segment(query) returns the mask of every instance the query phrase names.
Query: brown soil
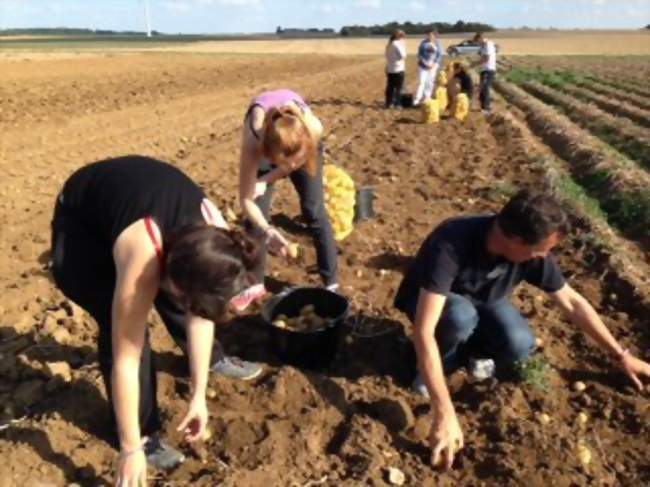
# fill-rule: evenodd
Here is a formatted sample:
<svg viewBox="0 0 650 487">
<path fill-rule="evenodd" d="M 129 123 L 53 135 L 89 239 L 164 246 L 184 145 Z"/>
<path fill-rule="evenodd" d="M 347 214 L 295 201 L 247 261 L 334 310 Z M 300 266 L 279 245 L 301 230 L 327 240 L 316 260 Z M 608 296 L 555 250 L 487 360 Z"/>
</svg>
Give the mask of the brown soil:
<svg viewBox="0 0 650 487">
<path fill-rule="evenodd" d="M 478 112 L 472 112 L 464 124 L 448 119 L 435 126 L 420 125 L 416 111 L 388 112 L 380 108 L 384 79 L 381 59 L 336 57 L 233 57 L 160 54 L 30 62 L 2 62 L 1 100 L 0 259 L 0 400 L 2 420 L 19 419 L 0 432 L 0 453 L 3 463 L 0 485 L 102 485 L 110 482 L 114 452 L 105 440 L 107 409 L 96 363 L 94 322 L 57 292 L 47 275 L 48 226 L 54 198 L 64 179 L 77 167 L 100 158 L 130 153 L 153 155 L 174 162 L 199 182 L 219 205 L 235 206 L 240 125 L 249 96 L 264 88 L 286 85 L 305 93 L 324 122 L 328 157 L 348 170 L 358 184 L 375 187 L 377 219 L 360 225 L 340 247 L 341 283 L 356 312 L 368 318 L 394 322 L 396 332 L 372 339 L 348 337 L 328 371 L 308 372 L 281 365 L 270 347 L 269 332 L 254 315 L 221 326 L 218 334 L 229 352 L 269 364 L 263 377 L 246 384 L 211 378 L 212 440 L 197 448 L 184 447 L 190 458 L 177 472 L 154 475 L 159 485 L 285 486 L 325 485 L 330 486 L 387 485 L 387 467 L 397 467 L 406 474 L 406 485 L 642 485 L 650 483 L 650 467 L 647 456 L 650 418 L 649 393 L 636 394 L 618 371 L 572 326 L 567 324 L 538 291 L 522 286 L 515 298 L 544 344 L 541 352 L 552 366 L 547 393 L 528 386 L 490 381 L 476 385 L 460 374 L 452 377 L 451 386 L 468 445 L 450 474 L 431 470 L 426 438 L 430 421 L 427 402 L 408 391 L 413 369 L 408 325 L 390 304 L 402 270 L 431 228 L 444 218 L 461 213 L 479 213 L 497 210 L 506 198 L 501 188 L 539 184 L 541 176 L 518 140 L 490 126 Z M 580 231 L 557 252 L 571 283 L 601 310 L 608 325 L 634 353 L 650 349 L 650 313 L 631 292 L 621 292 L 609 274 L 608 263 L 587 245 L 578 245 Z M 155 319 L 154 338 L 160 372 L 159 398 L 171 442 L 178 443 L 174 428 L 184 412 L 188 381 L 185 360 Z M 306 251 L 304 267 L 291 267 L 272 259 L 271 273 L 275 285 L 316 283 L 311 245 L 292 220 L 298 211 L 296 196 L 283 182 L 274 206 L 276 222 L 290 232 Z M 579 440 L 586 443 L 594 456 L 590 466 L 581 466 L 575 454 Z M 574 392 L 570 386 L 577 379 L 588 384 L 585 393 Z M 575 422 L 580 410 L 591 418 L 583 427 Z M 550 415 L 550 425 L 539 422 L 539 413 Z"/>
</svg>

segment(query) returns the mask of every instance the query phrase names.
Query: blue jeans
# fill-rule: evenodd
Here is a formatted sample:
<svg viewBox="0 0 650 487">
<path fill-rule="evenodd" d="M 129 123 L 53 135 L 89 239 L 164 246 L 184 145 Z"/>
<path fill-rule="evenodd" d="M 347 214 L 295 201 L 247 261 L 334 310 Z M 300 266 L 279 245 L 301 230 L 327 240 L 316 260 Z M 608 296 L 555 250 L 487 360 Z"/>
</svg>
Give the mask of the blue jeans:
<svg viewBox="0 0 650 487">
<path fill-rule="evenodd" d="M 460 295 L 449 294 L 441 319 L 437 326 L 435 335 L 443 362 L 445 373 L 449 374 L 457 369 L 466 365 L 469 358 L 493 358 L 497 369 L 501 369 L 528 357 L 534 348 L 535 340 L 527 321 L 508 299 L 504 298 L 489 304 L 475 303 Z"/>
</svg>

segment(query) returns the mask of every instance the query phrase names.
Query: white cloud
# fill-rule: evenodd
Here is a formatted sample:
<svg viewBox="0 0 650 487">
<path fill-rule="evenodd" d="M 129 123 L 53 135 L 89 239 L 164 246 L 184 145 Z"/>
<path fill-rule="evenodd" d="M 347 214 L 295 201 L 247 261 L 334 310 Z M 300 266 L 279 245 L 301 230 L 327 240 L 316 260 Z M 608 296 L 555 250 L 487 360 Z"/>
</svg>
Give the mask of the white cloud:
<svg viewBox="0 0 650 487">
<path fill-rule="evenodd" d="M 427 7 L 424 1 L 416 0 L 414 0 L 410 2 L 410 6 L 411 10 L 418 11 L 422 11 L 426 10 Z"/>
<path fill-rule="evenodd" d="M 332 3 L 325 3 L 323 4 L 319 4 L 316 8 L 315 10 L 322 13 L 329 14 L 336 12 L 341 10 L 340 6 L 331 4 Z"/>
<path fill-rule="evenodd" d="M 198 3 L 211 5 L 212 4 L 228 6 L 259 6 L 262 2 L 259 0 L 197 0 Z"/>
<path fill-rule="evenodd" d="M 377 9 L 381 8 L 381 0 L 356 0 L 355 5 L 356 6 L 362 8 L 366 8 Z"/>
<path fill-rule="evenodd" d="M 176 1 L 170 0 L 163 3 L 163 7 L 169 12 L 182 13 L 191 11 L 192 7 L 190 4 L 184 1 Z"/>
</svg>

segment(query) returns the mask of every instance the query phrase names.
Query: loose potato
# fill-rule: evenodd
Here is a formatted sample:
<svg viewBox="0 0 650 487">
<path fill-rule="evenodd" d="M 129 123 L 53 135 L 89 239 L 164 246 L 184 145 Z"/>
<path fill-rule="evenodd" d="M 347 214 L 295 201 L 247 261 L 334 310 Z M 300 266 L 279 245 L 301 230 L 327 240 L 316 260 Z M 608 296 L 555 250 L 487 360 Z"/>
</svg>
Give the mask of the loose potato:
<svg viewBox="0 0 650 487">
<path fill-rule="evenodd" d="M 277 328 L 284 329 L 288 327 L 287 325 L 287 321 L 285 320 L 278 320 L 280 319 L 273 321 L 273 325 L 277 327 Z"/>
<path fill-rule="evenodd" d="M 299 255 L 300 251 L 300 247 L 298 243 L 290 243 L 287 248 L 287 250 L 288 256 L 292 259 L 297 259 Z"/>
</svg>

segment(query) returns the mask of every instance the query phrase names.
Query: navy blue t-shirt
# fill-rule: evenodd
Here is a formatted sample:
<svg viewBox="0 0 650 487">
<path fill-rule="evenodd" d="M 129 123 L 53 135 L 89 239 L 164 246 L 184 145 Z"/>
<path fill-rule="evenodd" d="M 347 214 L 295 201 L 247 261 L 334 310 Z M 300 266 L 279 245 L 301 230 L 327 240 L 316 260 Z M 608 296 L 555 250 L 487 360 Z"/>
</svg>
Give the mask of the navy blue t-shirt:
<svg viewBox="0 0 650 487">
<path fill-rule="evenodd" d="M 459 294 L 475 302 L 490 303 L 510 295 L 512 291 L 520 282 L 525 281 L 547 292 L 556 292 L 564 286 L 565 280 L 554 257 L 550 254 L 543 258 L 535 258 L 522 263 L 514 263 L 487 252 L 486 245 L 488 233 L 495 220 L 494 215 L 453 218 L 443 222 L 427 237 L 406 274 L 398 290 L 395 300 L 395 307 L 414 317 L 420 288 L 440 295 Z"/>
</svg>

